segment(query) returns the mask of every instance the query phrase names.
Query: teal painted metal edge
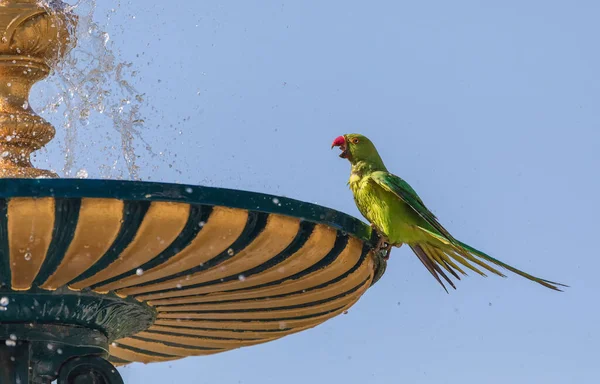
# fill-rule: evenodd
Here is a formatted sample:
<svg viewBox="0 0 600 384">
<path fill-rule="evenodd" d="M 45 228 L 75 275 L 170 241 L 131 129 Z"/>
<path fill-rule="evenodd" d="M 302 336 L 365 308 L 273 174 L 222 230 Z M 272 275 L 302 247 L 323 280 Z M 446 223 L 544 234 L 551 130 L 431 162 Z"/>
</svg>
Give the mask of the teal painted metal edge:
<svg viewBox="0 0 600 384">
<path fill-rule="evenodd" d="M 90 179 L 0 179 L 0 198 L 28 197 L 35 198 L 43 197 L 64 198 L 112 198 L 121 200 L 146 201 L 164 201 L 229 207 L 273 214 L 279 214 L 329 226 L 359 239 L 371 249 L 376 245 L 377 237 L 366 223 L 345 213 L 326 207 L 290 198 L 255 192 L 213 187 L 169 183 Z M 386 262 L 380 257 L 378 259 L 375 283 L 382 275 Z"/>
</svg>

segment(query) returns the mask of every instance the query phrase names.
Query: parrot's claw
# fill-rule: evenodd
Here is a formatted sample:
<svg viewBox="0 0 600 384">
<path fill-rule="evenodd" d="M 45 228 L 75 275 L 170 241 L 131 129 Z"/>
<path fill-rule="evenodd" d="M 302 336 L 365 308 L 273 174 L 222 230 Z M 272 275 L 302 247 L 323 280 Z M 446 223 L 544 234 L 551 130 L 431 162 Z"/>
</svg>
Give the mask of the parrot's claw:
<svg viewBox="0 0 600 384">
<path fill-rule="evenodd" d="M 382 258 L 386 261 L 389 260 L 390 255 L 392 246 L 391 244 L 386 243 L 386 245 L 385 252 L 386 252 L 384 257 Z"/>
<path fill-rule="evenodd" d="M 378 240 L 377 244 L 374 249 L 374 252 L 383 256 L 383 259 L 387 261 L 389 258 L 391 251 L 392 245 L 386 237 L 382 235 L 378 228 L 371 222 L 370 226 L 378 235 Z"/>
<path fill-rule="evenodd" d="M 381 236 L 380 237 L 376 246 L 374 250 L 374 252 L 379 254 L 383 253 L 384 254 L 383 259 L 387 261 L 389 258 L 391 252 L 392 244 L 389 243 L 387 239 Z"/>
</svg>

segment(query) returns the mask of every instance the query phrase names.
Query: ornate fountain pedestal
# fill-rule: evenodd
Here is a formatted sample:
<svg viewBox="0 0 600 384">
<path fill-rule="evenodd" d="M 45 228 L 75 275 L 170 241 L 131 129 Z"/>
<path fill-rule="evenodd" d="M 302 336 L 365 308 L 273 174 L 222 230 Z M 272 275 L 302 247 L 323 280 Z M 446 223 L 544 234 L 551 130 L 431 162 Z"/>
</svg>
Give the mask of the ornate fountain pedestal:
<svg viewBox="0 0 600 384">
<path fill-rule="evenodd" d="M 29 91 L 34 83 L 48 76 L 52 65 L 67 53 L 74 43 L 71 39 L 70 29 L 75 21 L 74 17 L 65 13 L 56 12 L 50 13 L 48 9 L 39 6 L 36 0 L 6 0 L 0 2 L 0 96 L 0 139 L 0 177 L 57 177 L 51 172 L 33 168 L 30 159 L 30 154 L 48 143 L 56 135 L 53 126 L 37 115 L 31 108 L 28 101 Z"/>
<path fill-rule="evenodd" d="M 0 384 L 52 383 L 67 384 L 101 383 L 118 384 L 123 382 L 115 366 L 136 362 L 149 363 L 212 354 L 271 341 L 316 326 L 348 310 L 384 274 L 385 261 L 371 250 L 376 242 L 368 225 L 337 211 L 291 199 L 242 191 L 186 185 L 102 180 L 60 180 L 51 172 L 32 168 L 29 156 L 52 139 L 55 129 L 32 111 L 27 100 L 31 85 L 48 75 L 51 67 L 73 44 L 70 34 L 75 18 L 61 9 L 40 7 L 36 0 L 2 0 L 0 8 Z"/>
<path fill-rule="evenodd" d="M 0 347 L 0 383 L 38 383 L 42 384 L 50 383 L 58 378 L 58 383 L 124 383 L 116 370 L 107 360 L 108 354 L 108 345 L 106 336 L 101 332 L 89 328 L 59 325 L 30 324 L 17 323 L 0 325 L 0 340 L 4 339 L 5 346 Z"/>
</svg>

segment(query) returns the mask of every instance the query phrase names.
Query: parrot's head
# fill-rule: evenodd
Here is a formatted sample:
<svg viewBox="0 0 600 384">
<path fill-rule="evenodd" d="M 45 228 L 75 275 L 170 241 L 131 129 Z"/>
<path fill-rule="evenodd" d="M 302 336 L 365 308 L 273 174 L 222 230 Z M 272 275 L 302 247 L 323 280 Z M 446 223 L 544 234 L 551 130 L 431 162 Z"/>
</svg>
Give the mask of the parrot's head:
<svg viewBox="0 0 600 384">
<path fill-rule="evenodd" d="M 332 142 L 332 147 L 339 147 L 342 152 L 339 157 L 348 159 L 353 164 L 360 162 L 365 162 L 380 163 L 381 159 L 373 143 L 366 137 L 360 134 L 347 134 L 338 137 Z"/>
</svg>

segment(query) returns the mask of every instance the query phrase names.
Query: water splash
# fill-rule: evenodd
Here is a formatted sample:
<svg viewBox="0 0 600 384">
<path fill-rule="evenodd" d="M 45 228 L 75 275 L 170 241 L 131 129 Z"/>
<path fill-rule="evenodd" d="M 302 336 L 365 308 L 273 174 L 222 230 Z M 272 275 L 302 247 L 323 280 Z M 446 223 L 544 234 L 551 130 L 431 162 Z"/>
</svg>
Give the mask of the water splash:
<svg viewBox="0 0 600 384">
<path fill-rule="evenodd" d="M 141 113 L 144 102 L 144 95 L 139 93 L 133 85 L 137 73 L 132 62 L 119 62 L 118 56 L 111 48 L 110 36 L 94 19 L 96 7 L 96 0 L 80 0 L 70 4 L 57 0 L 39 0 L 38 4 L 51 12 L 58 10 L 71 12 L 77 16 L 78 21 L 72 32 L 78 43 L 54 69 L 47 82 L 57 88 L 57 92 L 50 91 L 49 99 L 43 100 L 43 106 L 39 111 L 41 115 L 63 113 L 62 126 L 56 126 L 57 131 L 63 129 L 66 134 L 63 145 L 64 161 L 63 172 L 66 177 L 73 175 L 78 155 L 77 151 L 88 146 L 109 151 L 113 148 L 104 140 L 90 141 L 90 135 L 101 131 L 110 124 L 117 132 L 120 139 L 120 158 L 102 166 L 103 177 L 114 177 L 114 171 L 118 173 L 117 178 L 124 178 L 123 171 L 127 173 L 126 178 L 139 180 L 139 167 L 136 161 L 137 157 L 135 140 L 142 142 L 146 151 L 155 156 L 151 148 L 142 137 L 144 122 Z M 86 139 L 83 146 L 79 145 L 79 134 L 85 134 Z M 109 119 L 109 124 L 96 121 Z M 109 12 L 107 16 L 107 24 L 111 17 Z M 111 12 L 116 13 L 114 7 Z"/>
</svg>

